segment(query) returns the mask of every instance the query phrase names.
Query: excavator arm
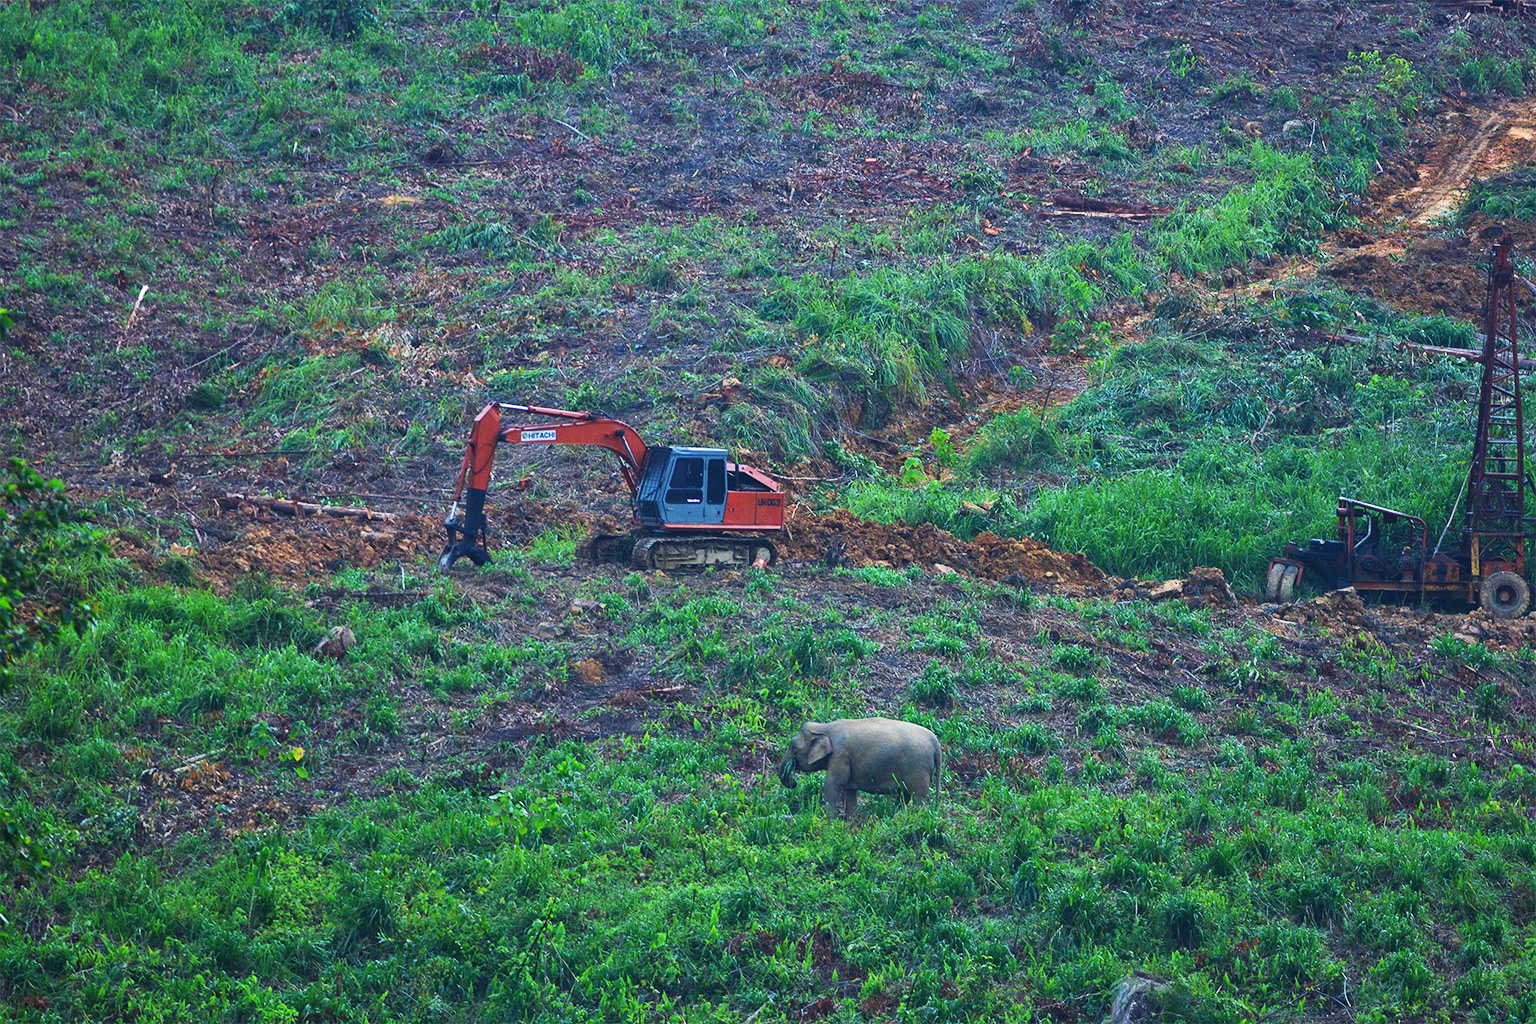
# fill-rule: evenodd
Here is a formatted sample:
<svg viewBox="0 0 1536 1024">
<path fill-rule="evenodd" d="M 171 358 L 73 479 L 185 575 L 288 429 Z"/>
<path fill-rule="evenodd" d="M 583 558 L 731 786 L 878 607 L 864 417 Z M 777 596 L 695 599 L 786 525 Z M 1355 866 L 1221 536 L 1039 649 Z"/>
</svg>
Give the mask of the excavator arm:
<svg viewBox="0 0 1536 1024">
<path fill-rule="evenodd" d="M 498 443 L 592 445 L 607 448 L 619 458 L 622 476 L 632 495 L 637 491 L 639 476 L 647 455 L 647 446 L 634 429 L 622 422 L 590 413 L 502 403 L 488 404 L 476 417 L 458 477 L 453 504 L 445 524 L 448 540 L 438 562 L 441 568 L 449 568 L 459 557 L 468 557 L 478 566 L 490 561 L 486 548 L 487 527 L 484 506 Z M 502 411 L 549 417 L 552 421 L 503 426 Z M 460 500 L 465 504 L 461 515 Z"/>
</svg>

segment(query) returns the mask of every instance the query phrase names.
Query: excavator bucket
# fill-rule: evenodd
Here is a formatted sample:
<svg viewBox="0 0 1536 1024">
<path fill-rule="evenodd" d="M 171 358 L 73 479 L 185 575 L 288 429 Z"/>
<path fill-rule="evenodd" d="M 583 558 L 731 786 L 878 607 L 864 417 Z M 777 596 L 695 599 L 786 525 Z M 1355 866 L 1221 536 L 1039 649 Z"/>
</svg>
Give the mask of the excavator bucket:
<svg viewBox="0 0 1536 1024">
<path fill-rule="evenodd" d="M 487 565 L 491 560 L 486 548 L 486 520 L 483 512 L 484 492 L 470 491 L 468 497 L 468 510 L 462 520 L 457 501 L 453 506 L 445 523 L 447 540 L 438 562 L 439 568 L 447 570 L 460 558 L 468 558 L 477 566 Z"/>
</svg>

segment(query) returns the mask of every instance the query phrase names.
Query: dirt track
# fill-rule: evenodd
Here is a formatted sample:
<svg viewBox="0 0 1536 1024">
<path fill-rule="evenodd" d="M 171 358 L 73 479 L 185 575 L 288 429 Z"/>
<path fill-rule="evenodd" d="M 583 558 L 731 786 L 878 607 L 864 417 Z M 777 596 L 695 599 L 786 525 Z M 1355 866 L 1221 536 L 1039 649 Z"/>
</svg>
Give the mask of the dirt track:
<svg viewBox="0 0 1536 1024">
<path fill-rule="evenodd" d="M 1321 276 L 1350 292 L 1362 294 L 1399 309 L 1426 314 L 1438 314 L 1475 324 L 1480 321 L 1487 280 L 1476 265 L 1494 236 L 1508 229 L 1520 251 L 1530 251 L 1536 236 L 1525 223 L 1494 223 L 1475 213 L 1461 229 L 1450 224 L 1475 181 L 1492 177 L 1536 160 L 1536 99 L 1517 99 L 1486 108 L 1449 109 L 1435 121 L 1424 144 L 1384 170 L 1358 213 L 1361 225 L 1322 239 L 1318 258 L 1285 260 L 1227 294 L 1263 300 L 1282 285 Z"/>
<path fill-rule="evenodd" d="M 1373 218 L 1383 225 L 1390 224 L 1410 229 L 1428 229 L 1440 218 L 1454 213 L 1465 199 L 1471 183 L 1536 159 L 1536 99 L 1515 99 L 1487 110 L 1452 111 L 1440 119 L 1440 137 L 1414 169 L 1412 183 L 1392 191 L 1376 203 Z"/>
</svg>

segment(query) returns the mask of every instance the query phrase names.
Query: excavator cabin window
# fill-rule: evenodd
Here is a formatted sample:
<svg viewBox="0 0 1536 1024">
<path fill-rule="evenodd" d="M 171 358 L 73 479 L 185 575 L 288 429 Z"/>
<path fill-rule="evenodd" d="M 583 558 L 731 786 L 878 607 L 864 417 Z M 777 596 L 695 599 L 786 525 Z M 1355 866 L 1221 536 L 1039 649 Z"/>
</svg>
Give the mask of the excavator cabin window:
<svg viewBox="0 0 1536 1024">
<path fill-rule="evenodd" d="M 700 457 L 680 457 L 675 459 L 665 499 L 667 504 L 699 504 L 703 502 L 704 494 L 704 459 Z"/>
<path fill-rule="evenodd" d="M 722 505 L 726 500 L 726 471 L 724 458 L 713 458 L 708 460 L 707 486 L 707 503 L 711 505 Z"/>
</svg>

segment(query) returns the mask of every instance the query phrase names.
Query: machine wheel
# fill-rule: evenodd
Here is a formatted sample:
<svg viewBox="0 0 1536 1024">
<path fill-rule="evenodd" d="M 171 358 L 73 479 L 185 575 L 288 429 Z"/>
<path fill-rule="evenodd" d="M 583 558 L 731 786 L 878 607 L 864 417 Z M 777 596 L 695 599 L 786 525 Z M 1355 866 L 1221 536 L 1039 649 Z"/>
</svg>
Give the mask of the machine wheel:
<svg viewBox="0 0 1536 1024">
<path fill-rule="evenodd" d="M 1269 603 L 1294 603 L 1296 586 L 1302 568 L 1295 564 L 1278 560 L 1271 563 L 1265 580 L 1265 598 Z"/>
<path fill-rule="evenodd" d="M 615 535 L 599 534 L 589 538 L 578 550 L 578 556 L 580 560 L 603 564 L 627 564 L 636 539 L 631 535 Z"/>
<path fill-rule="evenodd" d="M 1301 571 L 1301 566 L 1287 564 L 1279 585 L 1279 602 L 1287 604 L 1294 603 L 1296 596 L 1296 587 Z"/>
<path fill-rule="evenodd" d="M 1270 603 L 1280 603 L 1280 586 L 1286 567 L 1285 563 L 1276 561 L 1271 563 L 1267 571 L 1264 593 L 1266 601 Z"/>
<path fill-rule="evenodd" d="M 640 570 L 697 571 L 714 566 L 745 568 L 760 562 L 772 566 L 777 560 L 777 549 L 768 540 L 733 536 L 695 536 L 660 536 L 642 537 L 634 543 L 631 556 L 631 565 Z"/>
<path fill-rule="evenodd" d="M 1531 597 L 1529 584 L 1518 574 L 1508 571 L 1499 571 L 1490 575 L 1482 582 L 1479 593 L 1481 606 L 1497 618 L 1510 619 L 1522 616 L 1529 610 Z"/>
</svg>

